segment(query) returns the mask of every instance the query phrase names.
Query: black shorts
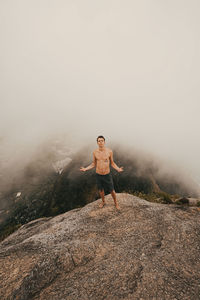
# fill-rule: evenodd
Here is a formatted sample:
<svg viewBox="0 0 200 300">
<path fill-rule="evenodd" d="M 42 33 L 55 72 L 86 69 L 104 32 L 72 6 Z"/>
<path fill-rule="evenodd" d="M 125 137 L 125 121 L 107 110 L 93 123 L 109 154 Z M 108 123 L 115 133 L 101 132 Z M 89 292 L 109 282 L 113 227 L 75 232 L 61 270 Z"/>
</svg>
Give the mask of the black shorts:
<svg viewBox="0 0 200 300">
<path fill-rule="evenodd" d="M 113 181 L 112 177 L 110 173 L 105 175 L 101 175 L 97 173 L 96 174 L 96 180 L 97 182 L 98 190 L 102 191 L 103 189 L 105 192 L 109 192 L 109 193 L 113 191 L 114 189 Z"/>
</svg>

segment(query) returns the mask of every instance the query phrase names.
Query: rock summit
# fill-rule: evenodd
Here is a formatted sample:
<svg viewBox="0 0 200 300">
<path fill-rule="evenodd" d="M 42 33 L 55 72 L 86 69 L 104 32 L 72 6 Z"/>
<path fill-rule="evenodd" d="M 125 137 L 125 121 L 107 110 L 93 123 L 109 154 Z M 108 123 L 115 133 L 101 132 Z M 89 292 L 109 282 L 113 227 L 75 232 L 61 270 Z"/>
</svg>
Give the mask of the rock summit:
<svg viewBox="0 0 200 300">
<path fill-rule="evenodd" d="M 117 195 L 121 209 L 120 213 L 115 209 L 113 201 L 110 195 L 106 196 L 106 205 L 101 209 L 99 208 L 100 200 L 95 201 L 82 208 L 73 210 L 52 218 L 46 218 L 38 219 L 24 225 L 0 243 L 0 299 L 19 300 L 67 300 L 86 300 L 149 299 L 166 299 L 195 300 L 200 299 L 200 210 L 196 207 L 181 207 L 177 205 L 168 205 L 152 203 L 129 194 L 122 193 Z"/>
</svg>

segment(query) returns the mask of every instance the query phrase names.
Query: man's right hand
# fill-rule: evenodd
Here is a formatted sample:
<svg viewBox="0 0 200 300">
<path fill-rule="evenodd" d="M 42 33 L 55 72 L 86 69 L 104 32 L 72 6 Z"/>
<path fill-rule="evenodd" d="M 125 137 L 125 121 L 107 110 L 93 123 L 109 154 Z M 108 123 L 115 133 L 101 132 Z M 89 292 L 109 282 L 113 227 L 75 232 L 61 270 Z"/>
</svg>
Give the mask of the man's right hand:
<svg viewBox="0 0 200 300">
<path fill-rule="evenodd" d="M 82 167 L 81 166 L 80 171 L 84 172 L 87 171 L 86 168 Z"/>
</svg>

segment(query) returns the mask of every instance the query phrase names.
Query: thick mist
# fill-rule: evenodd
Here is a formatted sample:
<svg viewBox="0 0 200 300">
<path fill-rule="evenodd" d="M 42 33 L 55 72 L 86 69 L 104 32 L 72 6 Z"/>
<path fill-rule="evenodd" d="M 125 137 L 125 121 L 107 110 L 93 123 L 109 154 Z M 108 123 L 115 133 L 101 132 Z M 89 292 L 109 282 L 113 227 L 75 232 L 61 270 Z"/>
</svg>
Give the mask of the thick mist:
<svg viewBox="0 0 200 300">
<path fill-rule="evenodd" d="M 198 137 L 200 104 L 199 99 L 200 41 L 199 0 L 187 1 L 176 0 L 172 1 L 141 0 L 133 1 L 103 1 L 77 1 L 27 0 L 9 1 L 2 0 L 0 4 L 0 35 L 1 39 L 0 72 L 0 95 L 1 103 L 0 118 L 1 168 L 8 165 L 12 173 L 16 172 L 32 159 L 40 146 L 54 139 L 62 139 L 65 144 L 75 149 L 94 143 L 99 134 L 104 134 L 107 142 L 135 148 L 162 161 L 166 161 L 187 173 L 200 183 L 200 166 L 199 162 L 200 142 Z"/>
</svg>

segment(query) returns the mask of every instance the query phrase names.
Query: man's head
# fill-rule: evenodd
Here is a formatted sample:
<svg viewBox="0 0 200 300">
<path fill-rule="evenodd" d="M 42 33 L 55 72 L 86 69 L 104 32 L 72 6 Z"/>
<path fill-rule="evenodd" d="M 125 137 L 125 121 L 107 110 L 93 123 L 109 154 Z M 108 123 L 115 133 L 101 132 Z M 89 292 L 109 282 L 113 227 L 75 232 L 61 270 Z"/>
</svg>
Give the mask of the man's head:
<svg viewBox="0 0 200 300">
<path fill-rule="evenodd" d="M 104 146 L 105 142 L 105 140 L 104 136 L 101 135 L 97 137 L 97 143 L 100 147 Z"/>
</svg>

